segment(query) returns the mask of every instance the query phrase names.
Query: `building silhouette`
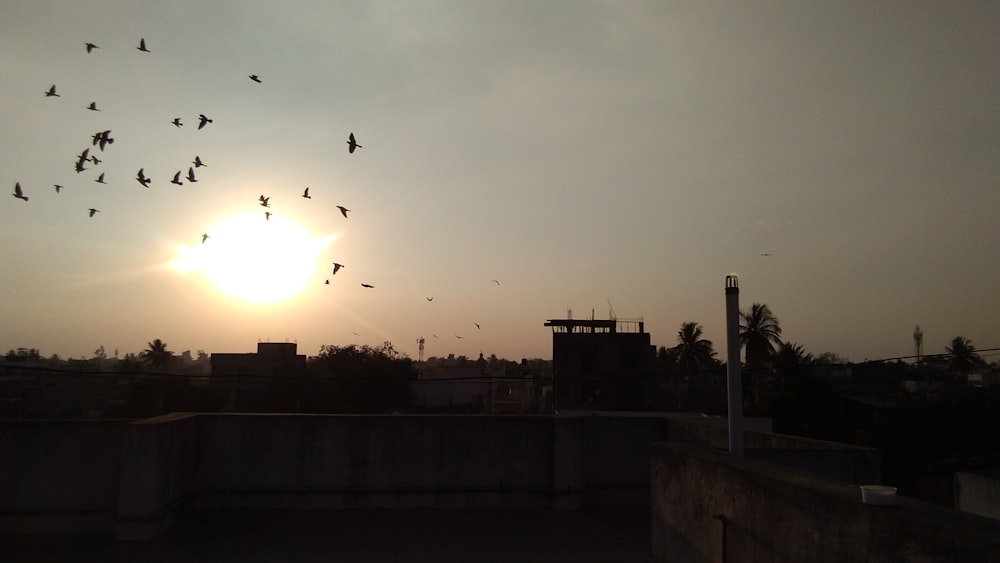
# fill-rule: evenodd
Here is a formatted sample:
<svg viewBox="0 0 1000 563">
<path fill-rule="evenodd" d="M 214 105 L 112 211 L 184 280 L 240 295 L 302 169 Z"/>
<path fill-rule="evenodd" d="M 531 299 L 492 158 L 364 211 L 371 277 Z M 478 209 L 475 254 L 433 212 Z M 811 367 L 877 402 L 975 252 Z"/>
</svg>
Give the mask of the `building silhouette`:
<svg viewBox="0 0 1000 563">
<path fill-rule="evenodd" d="M 610 319 L 606 320 L 550 319 L 544 325 L 553 329 L 553 352 L 554 405 L 556 409 L 640 410 L 652 406 L 655 393 L 655 365 L 656 351 L 641 319 Z"/>
</svg>

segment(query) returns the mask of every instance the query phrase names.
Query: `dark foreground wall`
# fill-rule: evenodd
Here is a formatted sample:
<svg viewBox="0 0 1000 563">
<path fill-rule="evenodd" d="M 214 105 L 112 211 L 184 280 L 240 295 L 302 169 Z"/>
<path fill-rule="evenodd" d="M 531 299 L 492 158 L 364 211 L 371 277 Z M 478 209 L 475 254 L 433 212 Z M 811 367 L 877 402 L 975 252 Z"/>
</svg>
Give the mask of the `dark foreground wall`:
<svg viewBox="0 0 1000 563">
<path fill-rule="evenodd" d="M 113 524 L 118 494 L 119 460 L 124 422 L 111 420 L 25 420 L 0 422 L 0 529 L 11 531 L 34 528 L 36 520 L 51 530 L 94 530 L 107 529 Z"/>
<path fill-rule="evenodd" d="M 1000 522 L 901 497 L 894 508 L 862 504 L 859 487 L 757 460 L 737 457 L 702 446 L 678 444 L 655 444 L 651 453 L 651 529 L 652 551 L 658 561 L 710 562 L 723 561 L 757 562 L 932 561 L 1000 562 Z"/>
</svg>

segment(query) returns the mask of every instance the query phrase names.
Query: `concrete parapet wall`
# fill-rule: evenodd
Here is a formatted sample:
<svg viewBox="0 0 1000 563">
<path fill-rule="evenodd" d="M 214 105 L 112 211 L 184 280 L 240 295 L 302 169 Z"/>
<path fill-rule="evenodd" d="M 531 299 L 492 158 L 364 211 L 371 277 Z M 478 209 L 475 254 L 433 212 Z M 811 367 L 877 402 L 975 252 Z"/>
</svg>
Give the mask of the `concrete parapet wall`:
<svg viewBox="0 0 1000 563">
<path fill-rule="evenodd" d="M 173 414 L 134 422 L 125 426 L 120 455 L 122 469 L 119 481 L 117 538 L 124 540 L 145 540 L 157 536 L 170 527 L 177 516 L 191 501 L 198 485 L 196 479 L 199 459 L 198 442 L 198 417 L 188 414 Z"/>
<path fill-rule="evenodd" d="M 1000 472 L 996 471 L 988 472 L 968 472 L 962 471 L 955 474 L 954 486 L 955 506 L 959 510 L 1000 520 Z"/>
<path fill-rule="evenodd" d="M 901 497 L 894 508 L 862 504 L 859 487 L 757 460 L 737 457 L 703 446 L 680 444 L 655 444 L 652 449 L 651 472 L 651 532 L 653 556 L 659 561 L 712 562 L 729 559 L 743 562 L 942 561 L 1000 562 L 1000 522 Z"/>
<path fill-rule="evenodd" d="M 549 491 L 552 441 L 548 417 L 513 417 L 422 415 L 202 415 L 200 441 L 201 458 L 198 474 L 200 492 L 307 492 L 500 491 Z"/>
<path fill-rule="evenodd" d="M 0 531 L 30 532 L 67 529 L 75 530 L 108 531 L 113 528 L 113 520 L 116 509 L 123 421 L 67 420 L 24 420 L 20 421 L 0 421 Z"/>
</svg>

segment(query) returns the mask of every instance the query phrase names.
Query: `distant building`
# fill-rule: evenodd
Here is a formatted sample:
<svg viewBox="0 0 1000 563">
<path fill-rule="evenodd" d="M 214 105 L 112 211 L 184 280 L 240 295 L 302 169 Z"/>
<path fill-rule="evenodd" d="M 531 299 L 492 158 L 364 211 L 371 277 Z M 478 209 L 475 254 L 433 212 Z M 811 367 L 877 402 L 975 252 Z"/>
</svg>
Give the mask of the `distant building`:
<svg viewBox="0 0 1000 563">
<path fill-rule="evenodd" d="M 546 321 L 545 326 L 553 328 L 553 351 L 554 409 L 583 409 L 638 410 L 649 408 L 654 403 L 656 350 L 644 328 L 643 320 L 621 319 L 599 320 L 554 319 Z"/>
<path fill-rule="evenodd" d="M 297 354 L 297 343 L 280 343 L 258 342 L 256 353 L 212 353 L 210 359 L 212 376 L 241 376 L 265 378 L 284 377 L 301 377 L 306 375 L 306 355 Z"/>
<path fill-rule="evenodd" d="M 491 381 L 488 370 L 484 371 L 484 365 L 480 363 L 456 363 L 450 358 L 446 360 L 431 360 L 421 363 L 417 379 L 411 383 L 414 400 L 413 404 L 416 408 L 428 411 L 485 413 L 489 402 Z"/>
</svg>

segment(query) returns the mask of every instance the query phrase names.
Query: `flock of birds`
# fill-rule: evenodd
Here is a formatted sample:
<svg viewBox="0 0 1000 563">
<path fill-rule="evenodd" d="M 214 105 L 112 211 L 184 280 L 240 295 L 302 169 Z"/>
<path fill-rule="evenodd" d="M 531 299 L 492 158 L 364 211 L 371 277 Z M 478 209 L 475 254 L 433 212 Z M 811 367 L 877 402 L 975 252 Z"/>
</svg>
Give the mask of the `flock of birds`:
<svg viewBox="0 0 1000 563">
<path fill-rule="evenodd" d="M 105 149 L 116 142 L 110 129 L 95 132 L 91 137 L 91 143 L 75 158 L 74 171 L 79 174 L 100 164 L 104 160 L 96 155 L 97 150 L 103 155 Z M 169 183 L 180 186 L 186 181 L 192 183 L 199 182 L 194 170 L 207 166 L 197 154 L 184 175 L 183 169 L 176 171 Z M 145 167 L 139 167 L 135 180 L 142 186 L 148 189 L 154 180 L 145 174 Z M 264 218 L 267 222 L 272 215 L 269 195 L 260 194 L 258 204 L 265 209 Z M 354 133 L 350 132 L 346 141 L 349 155 L 364 147 L 358 143 Z M 28 202 L 29 198 L 19 182 L 15 182 L 13 197 Z M 201 130 L 213 123 L 213 119 L 203 114 L 199 114 L 197 129 Z M 62 97 L 53 83 L 44 93 L 45 97 L 57 98 Z M 333 262 L 330 277 L 334 276 L 345 267 L 343 263 Z M 94 43 L 88 42 L 84 44 L 86 53 L 91 54 L 100 47 Z M 140 38 L 137 50 L 144 53 L 150 53 L 144 38 Z M 169 123 L 178 128 L 184 127 L 182 117 L 176 117 Z M 342 205 L 336 205 L 345 220 L 351 210 Z M 86 105 L 87 110 L 101 112 L 95 100 Z M 253 82 L 259 84 L 264 83 L 258 74 L 251 74 L 247 77 Z M 96 208 L 87 208 L 88 217 L 92 218 L 102 210 Z M 102 171 L 94 181 L 101 184 L 108 184 Z M 307 186 L 300 196 L 305 199 L 313 199 Z M 200 242 L 205 245 L 211 237 L 208 233 L 202 233 Z M 361 288 L 374 289 L 375 285 L 362 281 Z M 56 193 L 60 193 L 64 186 L 59 184 L 53 184 Z M 478 331 L 482 329 L 479 323 L 472 323 Z M 330 286 L 331 282 L 328 277 L 323 283 Z M 464 339 L 463 335 L 455 334 L 456 339 Z M 433 302 L 434 297 L 426 297 L 427 302 Z M 494 279 L 490 281 L 499 286 L 500 282 Z M 439 335 L 431 334 L 436 340 Z M 91 154 L 92 148 L 95 154 Z"/>
</svg>

